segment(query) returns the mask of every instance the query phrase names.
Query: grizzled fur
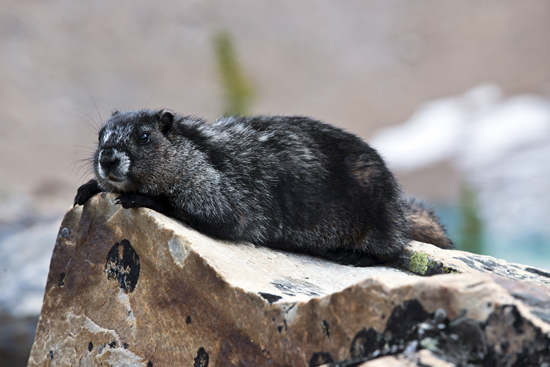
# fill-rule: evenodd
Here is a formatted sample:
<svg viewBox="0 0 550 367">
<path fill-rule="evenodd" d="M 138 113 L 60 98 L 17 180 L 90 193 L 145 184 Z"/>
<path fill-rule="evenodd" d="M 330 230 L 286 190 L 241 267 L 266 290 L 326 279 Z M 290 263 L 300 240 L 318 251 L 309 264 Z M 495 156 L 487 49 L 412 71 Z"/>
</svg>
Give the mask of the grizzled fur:
<svg viewBox="0 0 550 367">
<path fill-rule="evenodd" d="M 177 115 L 167 110 L 156 111 L 142 110 L 114 113 L 100 130 L 98 146 L 92 160 L 95 179 L 80 187 L 74 203 L 81 205 L 98 192 L 105 191 L 120 193 L 117 203 L 125 208 L 148 207 L 178 219 L 199 231 L 217 238 L 236 241 L 246 241 L 273 248 L 307 253 L 347 262 L 356 262 L 365 265 L 388 261 L 399 255 L 405 243 L 412 238 L 433 243 L 441 247 L 450 247 L 451 243 L 435 216 L 421 205 L 403 200 L 397 183 L 378 153 L 359 138 L 330 125 L 304 117 L 235 117 L 223 118 L 210 125 L 199 119 Z"/>
</svg>

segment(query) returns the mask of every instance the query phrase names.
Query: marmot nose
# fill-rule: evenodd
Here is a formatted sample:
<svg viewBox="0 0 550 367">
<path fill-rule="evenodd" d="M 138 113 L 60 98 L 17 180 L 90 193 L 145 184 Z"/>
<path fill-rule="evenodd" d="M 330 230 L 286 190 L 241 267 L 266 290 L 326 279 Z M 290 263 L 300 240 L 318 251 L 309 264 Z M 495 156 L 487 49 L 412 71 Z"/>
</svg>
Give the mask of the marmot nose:
<svg viewBox="0 0 550 367">
<path fill-rule="evenodd" d="M 99 162 L 103 170 L 107 173 L 108 173 L 115 167 L 120 163 L 120 159 L 117 157 L 102 157 Z"/>
</svg>

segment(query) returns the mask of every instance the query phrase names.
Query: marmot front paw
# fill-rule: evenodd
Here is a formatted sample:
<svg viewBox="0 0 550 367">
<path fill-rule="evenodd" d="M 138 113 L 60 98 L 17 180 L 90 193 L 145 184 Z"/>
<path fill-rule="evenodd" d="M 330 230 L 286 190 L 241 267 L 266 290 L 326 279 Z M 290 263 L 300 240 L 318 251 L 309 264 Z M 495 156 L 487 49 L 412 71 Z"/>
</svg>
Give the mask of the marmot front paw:
<svg viewBox="0 0 550 367">
<path fill-rule="evenodd" d="M 93 179 L 86 183 L 82 185 L 78 188 L 77 193 L 74 200 L 73 207 L 77 205 L 82 205 L 90 199 L 90 198 L 103 191 L 99 186 L 96 180 Z"/>
</svg>

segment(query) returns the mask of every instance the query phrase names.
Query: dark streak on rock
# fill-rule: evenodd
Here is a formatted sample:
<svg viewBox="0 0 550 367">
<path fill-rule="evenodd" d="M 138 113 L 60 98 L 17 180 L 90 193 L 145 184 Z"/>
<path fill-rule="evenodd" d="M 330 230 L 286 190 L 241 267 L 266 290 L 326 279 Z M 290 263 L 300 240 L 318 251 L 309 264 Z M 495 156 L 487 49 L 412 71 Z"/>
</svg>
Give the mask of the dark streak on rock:
<svg viewBox="0 0 550 367">
<path fill-rule="evenodd" d="M 530 306 L 533 307 L 543 308 L 547 306 L 547 303 L 542 300 L 537 298 L 532 295 L 524 293 L 514 292 L 513 293 L 509 293 L 516 299 L 517 299 Z"/>
<path fill-rule="evenodd" d="M 321 326 L 322 334 L 326 337 L 330 338 L 330 328 L 329 323 L 325 320 L 324 319 L 321 323 Z"/>
<path fill-rule="evenodd" d="M 367 330 L 363 327 L 354 337 L 351 343 L 350 352 L 350 356 L 354 359 L 371 356 L 375 351 L 383 347 L 385 342 L 383 335 L 379 334 L 374 328 L 370 328 Z"/>
<path fill-rule="evenodd" d="M 271 304 L 277 301 L 283 297 L 276 295 L 274 295 L 269 293 L 259 292 L 259 295 L 265 299 Z"/>
<path fill-rule="evenodd" d="M 533 310 L 530 312 L 545 322 L 550 324 L 550 312 L 546 311 L 541 311 Z"/>
<path fill-rule="evenodd" d="M 191 324 L 192 320 L 191 321 L 191 316 L 187 316 L 185 321 L 187 325 L 188 324 Z"/>
<path fill-rule="evenodd" d="M 510 308 L 514 318 L 514 323 L 513 321 L 512 325 L 520 335 L 524 332 L 523 327 L 524 321 L 516 306 L 505 306 Z"/>
<path fill-rule="evenodd" d="M 54 357 L 54 353 L 53 350 L 50 350 L 49 353 L 50 358 L 52 361 Z"/>
<path fill-rule="evenodd" d="M 269 284 L 271 284 L 284 293 L 293 296 L 297 293 L 309 296 L 319 296 L 321 291 L 319 287 L 311 283 L 307 282 L 303 280 L 297 280 L 289 278 L 287 279 L 283 279 L 275 280 Z"/>
<path fill-rule="evenodd" d="M 461 340 L 463 349 L 467 352 L 467 359 L 473 361 L 482 361 L 487 353 L 487 341 L 481 325 L 478 321 L 464 317 L 460 317 L 452 322 L 452 329 L 453 333 L 458 336 L 459 340 Z"/>
<path fill-rule="evenodd" d="M 402 306 L 398 306 L 394 308 L 386 324 L 386 332 L 390 332 L 393 339 L 402 339 L 405 335 L 413 326 L 426 320 L 430 316 L 423 308 L 419 301 L 415 299 L 411 300 L 405 301 Z"/>
<path fill-rule="evenodd" d="M 508 349 L 510 344 L 507 342 L 503 342 L 500 344 L 501 350 L 505 353 L 506 353 Z"/>
<path fill-rule="evenodd" d="M 147 365 L 147 367 L 153 367 L 153 364 L 150 360 Z"/>
<path fill-rule="evenodd" d="M 315 367 L 320 366 L 324 364 L 334 362 L 334 361 L 330 353 L 326 352 L 315 352 L 310 359 L 309 363 L 309 367 Z"/>
<path fill-rule="evenodd" d="M 429 276 L 443 274 L 447 274 L 444 269 L 444 265 L 439 261 L 435 261 L 431 260 L 428 263 L 426 272 L 422 275 L 427 276 Z"/>
<path fill-rule="evenodd" d="M 197 355 L 194 359 L 194 363 L 193 367 L 207 367 L 209 363 L 209 356 L 208 354 L 203 347 L 200 347 L 197 353 Z"/>
<path fill-rule="evenodd" d="M 484 269 L 489 271 L 493 271 L 496 270 L 494 269 L 499 267 L 502 266 L 495 261 L 488 258 L 483 258 L 479 257 L 475 259 L 477 262 L 481 264 Z"/>
<path fill-rule="evenodd" d="M 129 292 L 133 292 L 137 284 L 140 270 L 140 262 L 138 254 L 135 251 L 128 240 L 124 239 L 119 244 L 118 242 L 112 247 L 107 256 L 107 260 L 105 266 L 105 271 L 107 274 L 108 279 L 117 279 L 121 288 L 127 293 Z"/>
<path fill-rule="evenodd" d="M 88 345 L 88 349 L 90 353 L 93 349 L 93 344 L 91 340 Z"/>
<path fill-rule="evenodd" d="M 60 275 L 60 279 L 58 283 L 58 287 L 63 287 L 65 283 L 65 279 L 66 273 L 64 272 L 63 271 Z"/>
<path fill-rule="evenodd" d="M 460 260 L 470 267 L 470 268 L 478 270 L 478 268 L 474 262 L 473 260 L 467 258 L 461 257 L 456 257 L 457 260 Z"/>
<path fill-rule="evenodd" d="M 528 272 L 530 272 L 538 275 L 541 276 L 545 277 L 550 278 L 550 273 L 539 269 L 527 267 L 524 270 Z"/>
<path fill-rule="evenodd" d="M 478 286 L 483 284 L 484 282 L 485 281 L 481 281 L 473 284 L 469 284 L 468 286 L 465 287 L 468 289 L 474 288 Z"/>
</svg>

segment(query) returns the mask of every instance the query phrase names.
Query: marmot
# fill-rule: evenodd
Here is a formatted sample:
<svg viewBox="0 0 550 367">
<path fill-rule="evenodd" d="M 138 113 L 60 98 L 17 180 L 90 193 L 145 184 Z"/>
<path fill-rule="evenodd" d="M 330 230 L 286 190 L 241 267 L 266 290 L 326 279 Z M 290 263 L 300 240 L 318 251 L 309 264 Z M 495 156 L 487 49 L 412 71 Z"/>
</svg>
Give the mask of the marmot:
<svg viewBox="0 0 550 367">
<path fill-rule="evenodd" d="M 257 245 L 321 256 L 347 264 L 370 265 L 390 261 L 399 256 L 405 243 L 412 239 L 433 244 L 442 248 L 453 246 L 434 213 L 420 204 L 402 199 L 399 186 L 379 154 L 360 138 L 333 126 L 307 117 L 287 116 L 227 117 L 210 124 L 200 119 L 179 115 L 168 110 L 145 110 L 114 112 L 99 131 L 99 143 L 91 161 L 96 178 L 81 186 L 75 198 L 75 205 L 82 205 L 92 196 L 102 191 L 120 193 L 117 203 L 125 208 L 147 207 L 172 217 L 203 233 L 219 239 L 251 242 Z"/>
</svg>

